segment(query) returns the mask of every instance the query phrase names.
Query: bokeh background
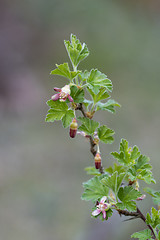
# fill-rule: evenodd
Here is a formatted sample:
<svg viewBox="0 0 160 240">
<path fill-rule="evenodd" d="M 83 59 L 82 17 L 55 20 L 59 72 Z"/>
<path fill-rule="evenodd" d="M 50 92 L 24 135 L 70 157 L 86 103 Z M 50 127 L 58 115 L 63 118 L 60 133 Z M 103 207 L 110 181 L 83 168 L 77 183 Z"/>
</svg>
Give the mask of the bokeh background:
<svg viewBox="0 0 160 240">
<path fill-rule="evenodd" d="M 74 140 L 69 139 L 68 130 L 64 130 L 59 122 L 53 124 L 43 122 L 48 108 L 45 103 L 53 93 L 53 86 L 61 87 L 66 83 L 65 79 L 49 76 L 50 71 L 55 68 L 55 63 L 61 63 L 69 61 L 62 41 L 70 38 L 70 33 L 74 33 L 82 42 L 86 42 L 90 51 L 90 56 L 79 65 L 81 69 L 97 68 L 108 75 L 114 86 L 112 97 L 122 105 L 121 109 L 118 109 L 116 115 L 107 112 L 96 115 L 97 119 L 106 124 L 116 132 L 114 144 L 101 147 L 104 166 L 109 166 L 114 162 L 108 152 L 117 150 L 121 138 L 126 138 L 131 145 L 137 144 L 142 152 L 150 157 L 153 165 L 153 172 L 157 182 L 155 189 L 160 189 L 159 177 L 160 165 L 159 159 L 160 147 L 160 78 L 160 2 L 155 0 L 78 0 L 29 0 L 19 1 L 1 0 L 0 5 L 0 239 L 7 240 L 26 240 L 30 239 L 37 240 L 88 240 L 93 239 L 107 240 L 111 239 L 126 240 L 130 239 L 130 234 L 145 227 L 143 223 L 139 220 L 123 222 L 124 218 L 114 215 L 108 222 L 102 223 L 90 218 L 91 204 L 81 200 L 82 183 L 90 177 L 84 173 L 84 168 L 93 164 L 93 158 L 89 151 L 89 143 L 78 137 Z M 150 209 L 151 199 L 149 198 L 139 205 L 144 213 Z"/>
</svg>

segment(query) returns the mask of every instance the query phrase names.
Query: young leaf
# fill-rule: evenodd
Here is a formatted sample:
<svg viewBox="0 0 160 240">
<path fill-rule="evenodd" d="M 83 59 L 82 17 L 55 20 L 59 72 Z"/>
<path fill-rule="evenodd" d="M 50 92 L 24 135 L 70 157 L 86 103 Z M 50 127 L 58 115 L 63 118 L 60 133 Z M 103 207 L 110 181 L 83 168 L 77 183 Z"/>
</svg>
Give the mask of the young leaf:
<svg viewBox="0 0 160 240">
<path fill-rule="evenodd" d="M 83 182 L 84 192 L 82 195 L 82 200 L 86 200 L 86 201 L 90 200 L 97 201 L 95 200 L 100 200 L 103 196 L 107 196 L 109 191 L 108 187 L 106 186 L 101 182 L 102 176 L 94 176 L 96 177 L 92 178 L 86 182 L 84 184 Z"/>
<path fill-rule="evenodd" d="M 159 205 L 160 203 L 160 191 L 156 191 L 148 187 L 143 189 L 145 190 L 144 191 L 149 194 L 153 197 L 153 202 L 157 205 Z"/>
<path fill-rule="evenodd" d="M 113 167 L 106 168 L 105 171 L 111 174 L 113 174 L 116 170 L 118 172 L 118 176 L 121 172 L 122 173 L 126 171 L 124 167 L 119 165 L 116 163 L 114 163 Z"/>
<path fill-rule="evenodd" d="M 79 117 L 78 120 L 79 120 L 83 123 L 82 124 L 79 128 L 79 130 L 83 131 L 87 134 L 89 135 L 93 135 L 95 131 L 98 127 L 99 126 L 99 122 L 94 121 L 90 119 L 82 117 Z"/>
<path fill-rule="evenodd" d="M 115 113 L 115 106 L 121 107 L 121 105 L 119 103 L 112 99 L 110 99 L 105 103 L 99 102 L 96 104 L 97 108 L 97 112 L 99 110 L 106 110 L 110 112 Z"/>
<path fill-rule="evenodd" d="M 84 100 L 84 90 L 82 88 L 78 88 L 75 86 L 71 86 L 70 90 L 71 88 L 71 94 L 70 94 L 73 99 L 75 103 L 82 103 Z"/>
<path fill-rule="evenodd" d="M 106 185 L 108 188 L 112 189 L 116 196 L 119 189 L 125 175 L 125 173 L 120 173 L 119 176 L 117 171 L 115 172 L 110 176 L 106 176 L 102 179 L 102 183 Z"/>
<path fill-rule="evenodd" d="M 151 240 L 152 239 L 151 230 L 149 229 L 145 229 L 145 230 L 137 232 L 131 235 L 131 238 L 134 238 L 142 240 Z"/>
<path fill-rule="evenodd" d="M 89 51 L 85 43 L 81 44 L 79 40 L 80 39 L 77 39 L 75 35 L 71 34 L 71 38 L 70 36 L 71 43 L 70 41 L 66 41 L 65 39 L 64 43 L 66 48 L 71 61 L 74 67 L 78 66 L 79 63 L 89 55 Z"/>
<path fill-rule="evenodd" d="M 146 218 L 146 222 L 147 224 L 152 226 L 154 228 L 158 227 L 156 226 L 160 224 L 160 210 L 156 210 L 153 206 L 151 210 L 151 215 L 148 213 L 147 212 Z"/>
<path fill-rule="evenodd" d="M 86 70 L 83 72 L 81 71 L 78 76 L 79 76 L 81 82 L 82 82 L 86 81 L 90 74 L 90 72 Z"/>
<path fill-rule="evenodd" d="M 101 88 L 100 89 L 98 93 L 99 94 L 95 94 L 90 88 L 87 88 L 88 91 L 92 97 L 92 98 L 94 102 L 95 105 L 96 103 L 109 97 L 110 97 L 110 96 L 106 90 L 107 89 L 103 87 Z"/>
<path fill-rule="evenodd" d="M 105 143 L 112 143 L 114 140 L 115 139 L 111 136 L 115 134 L 115 132 L 106 126 L 104 125 L 98 128 L 98 136 L 101 141 Z"/>
<path fill-rule="evenodd" d="M 135 146 L 134 145 L 133 149 L 128 146 L 128 144 L 127 140 L 123 139 L 122 138 L 120 145 L 120 153 L 114 152 L 111 153 L 111 155 L 115 157 L 118 161 L 121 164 L 125 166 L 126 166 L 130 165 L 134 163 L 136 157 L 137 158 L 140 154 L 140 153 L 137 147 Z"/>
<path fill-rule="evenodd" d="M 146 156 L 141 154 L 137 160 L 135 160 L 135 164 L 134 164 L 130 167 L 128 171 L 129 173 L 129 178 L 133 181 L 137 179 L 143 180 L 148 184 L 152 183 L 151 182 L 155 183 L 155 181 L 152 176 L 152 171 L 151 173 L 152 166 L 148 163 L 150 159 Z M 133 158 L 135 159 L 137 158 L 137 156 L 141 153 L 137 150 L 136 149 L 132 155 L 131 153 L 131 158 L 133 154 Z"/>
<path fill-rule="evenodd" d="M 71 80 L 77 76 L 80 72 L 81 71 L 70 71 L 68 64 L 69 63 L 65 63 L 58 65 L 57 63 L 56 66 L 57 68 L 56 69 L 51 71 L 51 75 L 59 75 L 67 78 Z"/>
<path fill-rule="evenodd" d="M 65 128 L 68 127 L 72 120 L 73 117 L 74 119 L 74 114 L 73 110 L 68 110 L 68 105 L 64 102 L 49 100 L 47 103 L 50 108 L 48 111 L 48 113 L 45 120 L 47 122 L 54 122 L 55 120 L 59 120 L 63 119 L 62 120 L 63 125 Z"/>
<path fill-rule="evenodd" d="M 95 93 L 93 94 L 98 94 L 100 89 L 101 87 L 102 89 L 102 87 L 106 89 L 106 90 L 111 92 L 112 90 L 112 84 L 111 80 L 108 79 L 106 75 L 101 73 L 101 72 L 96 69 L 92 69 L 88 78 L 87 77 L 87 81 L 88 87 Z"/>
</svg>

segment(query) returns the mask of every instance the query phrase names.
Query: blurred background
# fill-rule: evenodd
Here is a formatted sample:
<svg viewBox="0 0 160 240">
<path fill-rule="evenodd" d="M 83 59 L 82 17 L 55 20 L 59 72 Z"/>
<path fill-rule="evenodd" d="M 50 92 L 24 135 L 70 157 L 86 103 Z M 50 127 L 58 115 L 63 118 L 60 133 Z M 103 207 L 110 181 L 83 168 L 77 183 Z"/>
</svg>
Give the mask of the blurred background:
<svg viewBox="0 0 160 240">
<path fill-rule="evenodd" d="M 0 157 L 0 238 L 4 240 L 26 240 L 30 239 L 37 240 L 92 240 L 96 239 L 105 240 L 113 239 L 124 240 L 130 239 L 130 234 L 135 231 L 144 229 L 144 225 L 139 219 L 123 223 L 124 218 L 115 214 L 108 222 L 102 223 L 90 218 L 91 204 L 80 199 L 83 190 L 81 184 L 89 178 L 84 171 L 85 166 L 93 166 L 93 158 L 89 150 L 89 143 L 79 136 L 73 140 L 68 137 L 68 129 L 64 130 L 59 122 L 52 124 L 44 121 L 48 108 L 45 102 L 53 95 L 53 87 L 63 87 L 67 80 L 57 77 L 50 76 L 50 71 L 55 68 L 55 63 L 60 64 L 69 60 L 63 43 L 64 39 L 68 40 L 72 32 L 82 41 L 86 43 L 90 51 L 90 56 L 80 64 L 79 69 L 86 69 L 97 68 L 109 76 L 114 86 L 112 97 L 122 105 L 121 109 L 117 109 L 116 115 L 102 112 L 96 115 L 96 119 L 106 124 L 116 132 L 115 141 L 112 145 L 101 145 L 104 167 L 114 164 L 109 152 L 118 150 L 120 138 L 126 138 L 131 145 L 138 145 L 142 153 L 150 157 L 152 162 L 154 175 L 157 181 L 156 190 L 160 189 L 159 176 L 160 164 L 159 160 L 160 150 L 160 94 L 160 4 L 159 0 L 84 0 L 35 0 L 15 1 L 1 0 L 0 7 Z M 141 203 L 140 207 L 144 213 L 149 210 L 152 203 L 150 197 Z"/>
</svg>

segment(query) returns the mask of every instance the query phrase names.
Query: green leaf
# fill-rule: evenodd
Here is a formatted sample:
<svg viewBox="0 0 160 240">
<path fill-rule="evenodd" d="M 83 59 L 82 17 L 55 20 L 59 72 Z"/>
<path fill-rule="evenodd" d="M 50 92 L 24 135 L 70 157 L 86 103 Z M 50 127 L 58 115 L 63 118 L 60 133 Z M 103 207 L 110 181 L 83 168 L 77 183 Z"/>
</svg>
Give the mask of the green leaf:
<svg viewBox="0 0 160 240">
<path fill-rule="evenodd" d="M 101 125 L 98 129 L 98 136 L 100 140 L 101 141 L 105 143 L 112 143 L 114 140 L 115 139 L 111 136 L 115 134 L 115 132 L 111 129 L 104 125 L 102 127 Z"/>
<path fill-rule="evenodd" d="M 99 126 L 99 122 L 94 121 L 90 119 L 82 117 L 79 117 L 78 120 L 79 120 L 83 123 L 82 124 L 79 128 L 79 130 L 83 131 L 87 134 L 89 135 L 93 135 L 95 131 L 98 127 Z"/>
<path fill-rule="evenodd" d="M 137 156 L 141 153 L 137 150 L 135 150 L 133 154 L 132 154 L 135 160 L 135 164 L 132 165 L 128 171 L 129 173 L 129 177 L 132 181 L 138 179 L 143 180 L 148 184 L 152 183 L 151 182 L 155 183 L 155 181 L 152 176 L 152 171 L 151 173 L 152 166 L 148 163 L 150 160 L 147 156 L 143 155 L 140 155 L 138 159 L 136 161 Z"/>
<path fill-rule="evenodd" d="M 64 116 L 68 109 L 68 105 L 64 102 L 49 100 L 47 103 L 48 106 L 52 108 L 51 109 L 50 108 L 46 117 L 46 121 L 49 122 L 54 122 L 56 120 L 62 120 L 60 119 Z"/>
<path fill-rule="evenodd" d="M 110 96 L 106 90 L 107 89 L 103 87 L 101 88 L 100 89 L 98 93 L 99 94 L 95 94 L 90 88 L 87 88 L 88 91 L 92 97 L 92 98 L 94 102 L 95 105 L 96 103 L 109 97 L 110 97 Z"/>
<path fill-rule="evenodd" d="M 73 110 L 72 111 L 71 109 L 67 111 L 63 117 L 62 120 L 63 127 L 65 128 L 69 127 L 69 126 L 72 121 L 72 120 L 74 117 L 75 116 Z"/>
<path fill-rule="evenodd" d="M 101 179 L 104 177 L 102 176 L 94 176 L 96 177 L 92 178 L 91 179 L 84 183 L 83 182 L 84 192 L 82 195 L 82 200 L 86 200 L 86 201 L 90 200 L 97 201 L 95 200 L 100 200 L 103 196 L 107 196 L 109 191 L 108 187 L 105 186 L 101 181 Z"/>
<path fill-rule="evenodd" d="M 75 86 L 71 86 L 70 90 L 71 88 L 71 94 L 70 94 L 73 99 L 75 103 L 82 103 L 84 100 L 84 90 L 82 88 L 78 88 Z"/>
<path fill-rule="evenodd" d="M 73 110 L 68 110 L 68 105 L 64 102 L 49 100 L 47 103 L 50 108 L 48 111 L 48 113 L 45 120 L 47 122 L 54 122 L 56 120 L 62 120 L 63 125 L 65 128 L 69 126 L 72 120 L 73 117 L 74 119 L 74 114 Z"/>
<path fill-rule="evenodd" d="M 78 66 L 79 63 L 89 55 L 89 51 L 85 43 L 81 44 L 79 40 L 80 39 L 77 39 L 75 35 L 71 34 L 70 40 L 72 41 L 70 42 L 65 40 L 64 43 L 66 48 L 71 61 L 74 67 Z"/>
<path fill-rule="evenodd" d="M 127 201 L 129 202 L 120 202 L 116 204 L 117 208 L 121 210 L 127 209 L 130 213 L 131 212 L 136 211 L 136 202 L 132 201 Z"/>
<path fill-rule="evenodd" d="M 102 88 L 102 87 L 106 89 L 106 90 L 111 92 L 112 90 L 112 84 L 111 80 L 108 79 L 106 75 L 101 73 L 101 72 L 96 69 L 92 69 L 88 78 L 87 77 L 87 81 L 88 87 L 95 93 L 93 94 L 98 94 L 100 89 Z"/>
<path fill-rule="evenodd" d="M 141 193 L 136 190 L 131 186 L 125 186 L 124 188 L 122 187 L 120 188 L 118 193 L 118 197 L 122 202 L 123 203 L 118 203 L 117 206 L 118 208 L 123 209 L 127 209 L 129 211 L 135 211 L 136 209 L 136 203 L 132 200 L 135 200 L 142 195 Z"/>
<path fill-rule="evenodd" d="M 116 196 L 119 189 L 125 175 L 125 173 L 120 173 L 119 176 L 117 171 L 115 172 L 110 176 L 106 176 L 102 179 L 102 183 L 106 185 L 108 188 L 112 189 Z"/>
<path fill-rule="evenodd" d="M 105 171 L 111 174 L 113 174 L 116 170 L 118 172 L 118 176 L 121 172 L 122 173 L 126 171 L 123 166 L 120 166 L 116 163 L 114 163 L 113 167 L 106 168 Z"/>
<path fill-rule="evenodd" d="M 145 230 L 137 232 L 131 235 L 131 238 L 134 238 L 142 240 L 151 240 L 152 239 L 151 230 L 149 229 L 145 229 Z"/>
<path fill-rule="evenodd" d="M 119 199 L 123 202 L 127 202 L 133 200 L 135 200 L 142 195 L 141 193 L 136 190 L 131 186 L 126 186 L 123 188 L 122 186 L 119 190 L 118 195 Z"/>
<path fill-rule="evenodd" d="M 153 206 L 151 209 L 151 216 L 148 212 L 147 214 L 146 217 L 146 222 L 147 224 L 153 226 L 151 227 L 156 228 L 160 223 L 160 210 L 156 210 Z"/>
<path fill-rule="evenodd" d="M 119 103 L 112 99 L 110 99 L 105 103 L 99 102 L 96 104 L 97 108 L 97 112 L 99 110 L 106 110 L 110 112 L 115 113 L 115 106 L 121 107 L 121 105 Z"/>
<path fill-rule="evenodd" d="M 83 72 L 81 71 L 78 76 L 79 76 L 81 82 L 82 82 L 86 81 L 90 74 L 90 72 L 86 70 Z"/>
<path fill-rule="evenodd" d="M 144 191 L 149 194 L 153 197 L 153 202 L 158 205 L 160 204 L 160 191 L 156 191 L 148 187 L 143 189 L 145 190 Z"/>
<path fill-rule="evenodd" d="M 83 170 L 85 170 L 89 176 L 90 175 L 100 176 L 101 174 L 98 169 L 97 169 L 94 167 L 87 167 Z"/>
<path fill-rule="evenodd" d="M 122 139 L 120 144 L 120 148 L 119 149 L 120 153 L 114 152 L 111 153 L 111 155 L 115 157 L 118 161 L 121 164 L 125 166 L 128 166 L 134 163 L 135 162 L 135 158 L 137 158 L 140 154 L 140 153 L 137 147 L 135 145 L 132 150 L 132 148 L 128 146 L 128 144 L 127 140 L 123 139 Z"/>
<path fill-rule="evenodd" d="M 58 65 L 57 63 L 56 65 L 57 69 L 51 71 L 51 75 L 59 75 L 67 78 L 71 80 L 77 76 L 80 72 L 81 71 L 70 71 L 68 64 L 69 63 L 65 63 Z"/>
</svg>

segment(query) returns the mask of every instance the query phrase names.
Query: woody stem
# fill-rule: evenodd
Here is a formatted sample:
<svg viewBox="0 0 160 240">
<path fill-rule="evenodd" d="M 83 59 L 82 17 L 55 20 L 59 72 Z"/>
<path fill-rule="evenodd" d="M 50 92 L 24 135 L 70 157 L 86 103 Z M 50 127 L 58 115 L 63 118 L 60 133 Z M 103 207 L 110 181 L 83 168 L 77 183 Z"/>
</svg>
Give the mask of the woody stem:
<svg viewBox="0 0 160 240">
<path fill-rule="evenodd" d="M 90 150 L 93 156 L 95 157 L 95 156 L 97 152 L 95 149 L 96 144 L 95 143 L 92 136 L 89 136 L 90 144 Z M 82 103 L 79 103 L 76 108 L 76 110 L 80 110 L 85 118 L 87 118 L 87 116 L 83 107 Z M 100 173 L 103 174 L 104 174 L 104 170 L 102 166 L 101 166 L 99 170 Z"/>
</svg>

